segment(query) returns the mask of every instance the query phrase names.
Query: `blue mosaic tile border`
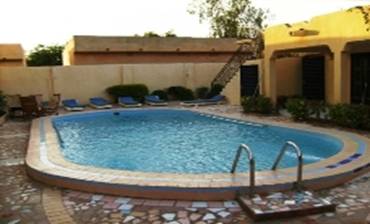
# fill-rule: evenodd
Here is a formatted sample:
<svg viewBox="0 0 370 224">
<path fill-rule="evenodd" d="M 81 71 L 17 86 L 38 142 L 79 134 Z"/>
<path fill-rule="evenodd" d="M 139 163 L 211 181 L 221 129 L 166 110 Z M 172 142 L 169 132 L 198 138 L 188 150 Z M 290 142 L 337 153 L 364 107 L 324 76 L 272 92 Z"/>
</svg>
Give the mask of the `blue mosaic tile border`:
<svg viewBox="0 0 370 224">
<path fill-rule="evenodd" d="M 358 144 L 357 152 L 353 154 L 345 159 L 338 162 L 334 164 L 326 166 L 326 168 L 330 169 L 334 169 L 352 162 L 356 160 L 363 155 L 366 149 L 366 145 L 363 141 L 356 137 L 352 135 L 349 137 Z"/>
</svg>

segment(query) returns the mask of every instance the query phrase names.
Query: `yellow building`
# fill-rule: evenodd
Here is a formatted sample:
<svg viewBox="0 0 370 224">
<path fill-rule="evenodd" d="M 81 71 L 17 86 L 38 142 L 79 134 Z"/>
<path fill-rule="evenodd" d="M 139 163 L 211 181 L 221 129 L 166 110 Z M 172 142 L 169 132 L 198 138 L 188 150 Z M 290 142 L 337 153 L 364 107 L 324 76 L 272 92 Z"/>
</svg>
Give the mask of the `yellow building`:
<svg viewBox="0 0 370 224">
<path fill-rule="evenodd" d="M 370 6 L 363 6 L 315 17 L 308 21 L 292 24 L 286 24 L 270 27 L 264 32 L 265 42 L 265 47 L 263 63 L 262 88 L 262 93 L 276 102 L 278 96 L 301 95 L 309 99 L 324 100 L 329 103 L 358 103 L 364 101 L 370 103 L 370 68 Z"/>
<path fill-rule="evenodd" d="M 240 96 L 247 96 L 253 94 L 258 85 L 261 94 L 271 98 L 276 103 L 279 97 L 286 96 L 300 95 L 308 99 L 317 100 L 325 100 L 328 104 L 343 103 L 356 103 L 365 102 L 370 104 L 370 6 L 362 6 L 315 17 L 308 21 L 292 24 L 285 24 L 269 27 L 264 33 L 265 46 L 263 59 L 252 61 L 247 61 L 241 68 L 240 73 L 233 78 L 226 87 L 224 92 L 233 104 L 240 104 Z"/>
<path fill-rule="evenodd" d="M 0 66 L 25 66 L 25 58 L 24 51 L 21 45 L 19 44 L 0 44 Z"/>
</svg>

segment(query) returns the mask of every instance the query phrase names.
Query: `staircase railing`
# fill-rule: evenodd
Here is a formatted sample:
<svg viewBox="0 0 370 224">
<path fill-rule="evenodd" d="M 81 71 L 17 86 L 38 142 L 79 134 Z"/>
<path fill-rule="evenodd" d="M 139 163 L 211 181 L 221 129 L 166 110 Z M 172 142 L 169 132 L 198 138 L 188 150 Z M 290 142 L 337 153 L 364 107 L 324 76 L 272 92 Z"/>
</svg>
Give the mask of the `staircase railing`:
<svg viewBox="0 0 370 224">
<path fill-rule="evenodd" d="M 224 86 L 230 81 L 239 70 L 241 65 L 243 65 L 245 61 L 252 59 L 256 59 L 260 53 L 260 40 L 255 39 L 257 40 L 252 41 L 248 41 L 240 42 L 240 46 L 239 47 L 236 51 L 222 68 L 211 83 L 213 85 L 218 84 Z"/>
</svg>

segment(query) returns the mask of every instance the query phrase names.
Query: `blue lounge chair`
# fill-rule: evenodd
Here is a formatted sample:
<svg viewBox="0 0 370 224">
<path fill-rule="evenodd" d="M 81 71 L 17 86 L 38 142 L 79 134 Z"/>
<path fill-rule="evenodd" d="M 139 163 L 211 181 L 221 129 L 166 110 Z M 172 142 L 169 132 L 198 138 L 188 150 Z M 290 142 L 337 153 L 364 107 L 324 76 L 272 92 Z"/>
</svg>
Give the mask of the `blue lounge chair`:
<svg viewBox="0 0 370 224">
<path fill-rule="evenodd" d="M 84 106 L 79 103 L 78 100 L 74 99 L 65 99 L 67 100 L 63 100 L 62 103 L 65 109 L 69 111 L 79 111 L 84 110 Z"/>
<path fill-rule="evenodd" d="M 202 99 L 187 101 L 181 102 L 181 105 L 186 106 L 198 106 L 215 105 L 222 104 L 225 100 L 225 96 L 221 95 L 216 95 L 209 99 Z"/>
<path fill-rule="evenodd" d="M 169 104 L 165 101 L 160 99 L 159 96 L 155 95 L 151 95 L 149 96 L 145 96 L 145 101 L 148 105 L 155 106 L 166 106 Z"/>
<path fill-rule="evenodd" d="M 112 108 L 112 106 L 106 99 L 99 97 L 93 97 L 95 98 L 90 98 L 89 103 L 90 101 L 90 106 L 97 109 L 108 109 Z"/>
<path fill-rule="evenodd" d="M 142 104 L 133 99 L 133 98 L 129 96 L 125 96 L 123 97 L 119 97 L 118 102 L 120 106 L 127 107 L 138 107 L 142 106 Z"/>
</svg>

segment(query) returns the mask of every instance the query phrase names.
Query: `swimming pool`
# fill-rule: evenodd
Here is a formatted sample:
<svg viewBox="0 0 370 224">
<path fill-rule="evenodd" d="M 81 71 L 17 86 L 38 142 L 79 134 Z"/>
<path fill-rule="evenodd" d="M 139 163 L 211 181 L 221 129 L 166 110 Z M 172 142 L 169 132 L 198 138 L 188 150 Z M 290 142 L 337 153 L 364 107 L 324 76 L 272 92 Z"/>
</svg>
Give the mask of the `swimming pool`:
<svg viewBox="0 0 370 224">
<path fill-rule="evenodd" d="M 44 117 L 32 121 L 29 144 L 27 149 L 26 168 L 28 175 L 34 179 L 51 185 L 83 191 L 134 197 L 158 199 L 197 200 L 223 200 L 234 199 L 238 195 L 251 189 L 248 172 L 229 173 L 234 155 L 240 143 L 248 143 L 256 156 L 256 163 L 259 171 L 255 173 L 255 192 L 266 193 L 273 191 L 291 190 L 297 180 L 297 167 L 270 170 L 271 163 L 285 140 L 294 140 L 302 147 L 306 165 L 303 166 L 303 186 L 308 189 L 321 189 L 337 186 L 370 170 L 370 140 L 360 135 L 336 129 L 315 127 L 308 124 L 276 121 L 256 117 L 252 118 L 259 123 L 251 123 L 251 119 L 237 112 L 225 113 L 217 108 L 209 108 L 195 108 L 191 111 L 178 108 L 150 108 L 125 110 L 119 109 L 98 112 L 94 111 Z M 294 160 L 288 150 L 287 159 L 282 165 L 286 167 L 294 166 Z M 177 147 L 164 149 L 167 144 L 175 142 Z M 239 171 L 246 171 L 246 164 L 239 165 Z M 158 151 L 161 157 L 155 157 Z M 116 145 L 113 151 L 112 142 Z"/>
<path fill-rule="evenodd" d="M 59 138 L 62 153 L 66 159 L 78 164 L 104 168 L 146 172 L 169 173 L 190 173 L 194 174 L 207 173 L 229 173 L 238 146 L 242 143 L 249 145 L 255 156 L 257 170 L 265 170 L 270 169 L 284 143 L 289 140 L 293 141 L 301 147 L 305 164 L 317 162 L 332 156 L 339 152 L 343 146 L 342 141 L 329 135 L 275 126 L 265 125 L 184 110 L 170 109 L 142 109 L 138 110 L 130 110 L 97 112 L 56 117 L 52 121 Z M 281 163 L 281 167 L 291 167 L 297 165 L 294 153 L 288 151 Z M 242 155 L 238 169 L 245 172 L 247 168 L 246 156 Z"/>
</svg>

